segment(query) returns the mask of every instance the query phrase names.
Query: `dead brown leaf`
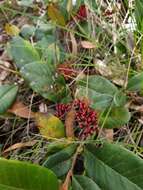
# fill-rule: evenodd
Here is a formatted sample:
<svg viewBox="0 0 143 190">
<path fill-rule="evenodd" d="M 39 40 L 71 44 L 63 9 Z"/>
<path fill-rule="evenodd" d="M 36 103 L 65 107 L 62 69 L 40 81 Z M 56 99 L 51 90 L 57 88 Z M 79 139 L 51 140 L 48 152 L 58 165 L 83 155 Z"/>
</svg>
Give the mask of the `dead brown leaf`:
<svg viewBox="0 0 143 190">
<path fill-rule="evenodd" d="M 137 105 L 131 102 L 131 105 L 130 103 L 128 107 L 131 109 L 135 110 L 135 111 L 143 113 L 143 105 Z"/>
<path fill-rule="evenodd" d="M 93 42 L 85 41 L 81 41 L 81 46 L 86 49 L 92 49 L 96 48 L 95 44 L 91 43 Z"/>
<path fill-rule="evenodd" d="M 3 80 L 4 81 L 9 74 L 10 73 L 8 69 L 9 69 L 10 65 L 10 63 L 6 61 L 0 61 L 0 82 L 1 84 Z"/>
<path fill-rule="evenodd" d="M 66 135 L 67 137 L 74 138 L 74 128 L 73 127 L 75 119 L 75 113 L 76 113 L 74 109 L 72 109 L 67 113 L 65 121 L 66 132 Z"/>
<path fill-rule="evenodd" d="M 4 150 L 3 153 L 4 154 L 10 151 L 11 151 L 22 148 L 26 147 L 30 147 L 36 144 L 37 140 L 34 140 L 30 141 L 22 143 L 20 142 L 21 143 L 17 143 Z"/>
<path fill-rule="evenodd" d="M 28 107 L 23 104 L 22 102 L 16 101 L 13 105 L 8 111 L 9 112 L 15 114 L 17 116 L 24 118 L 34 118 L 35 117 L 35 113 L 31 111 Z"/>
<path fill-rule="evenodd" d="M 2 62 L 3 61 L 9 62 L 9 65 L 11 60 L 11 59 L 7 51 L 8 50 L 4 50 L 0 58 Z"/>
</svg>

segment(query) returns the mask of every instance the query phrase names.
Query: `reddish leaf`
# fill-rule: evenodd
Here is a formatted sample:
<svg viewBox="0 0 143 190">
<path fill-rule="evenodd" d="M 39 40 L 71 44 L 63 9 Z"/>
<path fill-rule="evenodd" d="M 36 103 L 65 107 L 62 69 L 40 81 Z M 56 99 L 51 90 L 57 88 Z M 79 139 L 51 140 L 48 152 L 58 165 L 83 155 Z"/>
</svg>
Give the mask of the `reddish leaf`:
<svg viewBox="0 0 143 190">
<path fill-rule="evenodd" d="M 77 76 L 77 75 L 79 72 L 73 69 L 70 62 L 66 62 L 62 64 L 60 64 L 58 65 L 58 69 L 57 67 L 59 73 L 63 75 L 65 78 L 66 80 L 67 78 L 67 80 L 72 78 L 76 76 Z"/>
<path fill-rule="evenodd" d="M 86 6 L 85 5 L 81 5 L 77 13 L 76 18 L 80 19 L 78 20 L 83 20 L 87 18 L 87 13 Z"/>
</svg>

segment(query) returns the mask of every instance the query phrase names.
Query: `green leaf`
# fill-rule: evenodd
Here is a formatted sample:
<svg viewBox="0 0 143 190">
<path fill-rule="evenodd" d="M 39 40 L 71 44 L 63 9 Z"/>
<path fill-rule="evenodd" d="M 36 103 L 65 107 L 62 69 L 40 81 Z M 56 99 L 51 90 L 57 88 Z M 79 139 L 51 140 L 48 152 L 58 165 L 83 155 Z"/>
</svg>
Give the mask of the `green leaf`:
<svg viewBox="0 0 143 190">
<path fill-rule="evenodd" d="M 129 79 L 127 87 L 127 90 L 132 91 L 143 91 L 143 72 L 141 73 L 140 73 L 136 75 L 130 79 Z"/>
<path fill-rule="evenodd" d="M 20 7 L 21 6 L 32 7 L 34 0 L 18 0 L 19 2 Z"/>
<path fill-rule="evenodd" d="M 113 107 L 109 113 L 109 115 L 107 115 L 108 114 L 108 110 L 104 112 L 101 116 L 100 121 L 100 122 L 101 127 L 104 121 L 105 123 L 103 127 L 106 128 L 118 128 L 129 122 L 131 116 L 130 115 L 130 111 L 129 113 L 128 108 L 122 107 L 114 107 L 114 109 Z M 106 114 L 107 116 L 107 117 L 106 119 Z"/>
<path fill-rule="evenodd" d="M 72 189 L 75 190 L 101 190 L 95 182 L 91 179 L 85 176 L 83 176 L 75 175 L 72 179 Z"/>
<path fill-rule="evenodd" d="M 53 172 L 45 168 L 40 167 L 40 166 L 13 160 L 0 159 L 0 190 L 46 190 L 58 190 L 58 181 L 56 177 L 53 173 Z"/>
<path fill-rule="evenodd" d="M 7 109 L 11 106 L 14 101 L 15 100 L 18 89 L 19 88 L 15 85 L 1 85 L 0 88 L 0 114 L 2 114 L 7 111 Z"/>
<path fill-rule="evenodd" d="M 55 44 L 57 43 L 50 43 L 52 44 L 48 45 L 47 50 L 46 52 L 46 48 L 43 52 L 42 57 L 47 58 L 48 63 L 51 63 L 52 64 L 60 61 L 60 52 L 59 47 Z"/>
<path fill-rule="evenodd" d="M 26 65 L 22 67 L 20 71 L 24 79 L 28 82 L 30 86 L 34 91 L 38 93 L 45 98 L 56 102 L 58 98 L 58 89 L 55 88 L 55 84 L 57 79 L 56 78 L 54 71 L 54 69 L 52 66 L 45 63 L 37 62 L 32 62 L 34 63 L 26 64 Z M 60 90 L 62 90 L 61 88 Z"/>
<path fill-rule="evenodd" d="M 43 167 L 44 166 L 50 169 L 59 177 L 60 177 L 66 174 L 70 168 L 71 166 L 72 161 L 72 157 L 75 152 L 77 146 L 74 144 L 72 144 L 58 152 L 48 157 L 48 159 L 43 163 Z"/>
<path fill-rule="evenodd" d="M 143 189 L 143 160 L 135 155 L 131 152 L 124 148 L 118 145 L 110 144 L 105 142 L 101 147 L 97 147 L 94 145 L 87 145 L 85 152 L 85 167 L 87 175 L 98 184 L 99 187 L 103 190 L 123 190 L 121 189 L 130 190 L 139 190 Z"/>
<path fill-rule="evenodd" d="M 61 142 L 57 141 L 56 141 L 49 143 L 47 147 L 47 151 L 46 149 L 48 155 L 54 154 L 55 153 L 67 147 L 68 146 L 70 146 L 66 143 L 68 142 L 59 141 Z"/>
<path fill-rule="evenodd" d="M 126 96 L 122 91 L 118 91 L 115 95 L 113 99 L 115 106 L 119 106 L 117 107 L 121 106 L 124 106 L 125 105 L 127 101 L 127 97 Z"/>
<path fill-rule="evenodd" d="M 118 92 L 118 90 L 115 85 L 114 85 L 108 80 L 100 76 L 96 76 L 98 75 L 94 76 L 91 76 L 87 77 L 82 80 L 78 81 L 78 87 L 77 96 L 79 97 L 83 97 L 87 96 L 91 101 L 91 105 L 93 108 L 101 110 L 106 108 L 110 106 L 113 100 L 114 95 Z"/>
<path fill-rule="evenodd" d="M 28 39 L 35 33 L 36 29 L 37 28 L 32 25 L 31 25 L 26 24 L 22 26 L 21 31 L 20 33 L 23 38 Z"/>
<path fill-rule="evenodd" d="M 48 63 L 52 61 L 51 60 L 53 61 L 53 59 L 56 59 L 56 55 L 57 51 L 54 50 L 56 50 L 56 46 L 55 42 L 56 44 L 55 40 L 56 41 L 55 37 L 51 34 L 52 35 L 46 35 L 46 37 L 44 37 L 40 40 L 38 41 L 36 45 L 36 49 L 40 52 L 42 59 L 44 59 L 48 61 Z M 51 44 L 55 44 L 55 48 L 51 49 L 52 48 L 49 48 Z M 53 49 L 53 53 L 52 51 Z M 54 58 L 53 56 L 54 54 Z"/>
<path fill-rule="evenodd" d="M 136 0 L 135 3 L 135 16 L 138 29 L 140 32 L 143 32 L 142 23 L 143 25 L 143 1 L 141 0 Z"/>
<path fill-rule="evenodd" d="M 8 50 L 10 54 L 14 60 L 18 68 L 20 68 L 26 64 L 31 63 L 36 61 L 40 61 L 40 57 L 38 53 L 34 47 L 30 44 L 30 42 L 25 40 L 20 37 L 13 37 L 13 38 L 8 46 Z"/>
</svg>

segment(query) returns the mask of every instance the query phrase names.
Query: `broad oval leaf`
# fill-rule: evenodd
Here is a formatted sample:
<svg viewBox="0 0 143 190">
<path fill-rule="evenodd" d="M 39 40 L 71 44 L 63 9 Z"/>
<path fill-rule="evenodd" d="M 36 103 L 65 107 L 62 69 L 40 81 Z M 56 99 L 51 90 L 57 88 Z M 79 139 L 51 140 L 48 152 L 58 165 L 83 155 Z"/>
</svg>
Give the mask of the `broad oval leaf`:
<svg viewBox="0 0 143 190">
<path fill-rule="evenodd" d="M 114 96 L 118 91 L 117 87 L 114 85 L 108 80 L 100 76 L 96 76 L 98 75 L 94 76 L 89 76 L 87 79 L 87 77 L 79 81 L 78 82 L 78 88 L 77 95 L 78 97 L 87 96 L 91 101 L 91 105 L 93 108 L 101 110 L 106 108 L 111 105 Z"/>
<path fill-rule="evenodd" d="M 61 120 L 57 117 L 51 114 L 47 115 L 41 113 L 37 113 L 35 116 L 37 127 L 38 127 L 41 134 L 44 137 L 48 139 L 53 138 L 64 138 L 65 136 L 65 129 L 64 125 Z"/>
<path fill-rule="evenodd" d="M 45 98 L 51 100 L 53 100 L 55 96 L 54 93 L 55 92 L 53 88 L 55 87 L 53 86 L 55 82 L 54 73 L 50 70 L 52 70 L 50 66 L 47 64 L 39 62 L 34 62 L 32 63 L 26 64 L 26 65 L 22 67 L 20 71 L 24 79 L 28 82 L 30 86 L 33 90 L 41 95 Z"/>
<path fill-rule="evenodd" d="M 48 159 L 43 163 L 43 167 L 44 166 L 50 169 L 59 177 L 60 177 L 66 174 L 70 168 L 72 163 L 72 157 L 76 150 L 77 145 L 73 144 L 72 144 L 56 153 L 48 157 Z"/>
<path fill-rule="evenodd" d="M 73 175 L 72 182 L 72 189 L 75 190 L 101 190 L 95 182 L 91 179 L 86 176 L 75 175 L 74 177 Z"/>
<path fill-rule="evenodd" d="M 9 44 L 8 46 L 8 50 L 10 54 L 15 62 L 17 67 L 20 68 L 26 64 L 31 63 L 36 61 L 40 61 L 40 57 L 38 53 L 34 47 L 33 47 L 29 41 L 22 39 L 24 38 L 18 37 L 13 37 L 13 38 Z"/>
<path fill-rule="evenodd" d="M 45 168 L 43 168 L 40 166 L 23 162 L 17 161 L 12 160 L 0 159 L 0 189 L 3 190 L 48 190 L 58 190 L 58 181 L 56 177 L 53 172 Z"/>
<path fill-rule="evenodd" d="M 2 114 L 11 106 L 15 99 L 17 94 L 18 88 L 16 85 L 1 85 L 0 88 L 0 114 Z"/>
<path fill-rule="evenodd" d="M 131 116 L 129 110 L 128 112 L 128 108 L 122 107 L 116 107 L 112 108 L 108 116 L 108 110 L 106 111 L 102 114 L 101 113 L 100 122 L 99 120 L 101 127 L 104 122 L 104 126 L 102 127 L 107 128 L 118 128 L 129 122 Z"/>
<path fill-rule="evenodd" d="M 96 182 L 101 189 L 112 190 L 119 190 L 123 189 L 128 190 L 142 190 L 143 188 L 143 160 L 138 157 L 131 152 L 124 148 L 118 145 L 110 144 L 106 142 L 100 147 L 96 147 L 95 145 L 87 145 L 85 152 L 85 166 L 86 172 L 89 177 Z"/>
<path fill-rule="evenodd" d="M 117 107 L 121 106 L 124 106 L 125 105 L 127 101 L 127 97 L 126 96 L 122 91 L 118 91 L 115 95 L 113 99 L 115 106 L 119 106 Z"/>
<path fill-rule="evenodd" d="M 127 90 L 132 91 L 143 91 L 143 72 L 141 73 L 140 73 L 136 75 L 130 79 L 129 79 L 127 87 Z"/>
</svg>

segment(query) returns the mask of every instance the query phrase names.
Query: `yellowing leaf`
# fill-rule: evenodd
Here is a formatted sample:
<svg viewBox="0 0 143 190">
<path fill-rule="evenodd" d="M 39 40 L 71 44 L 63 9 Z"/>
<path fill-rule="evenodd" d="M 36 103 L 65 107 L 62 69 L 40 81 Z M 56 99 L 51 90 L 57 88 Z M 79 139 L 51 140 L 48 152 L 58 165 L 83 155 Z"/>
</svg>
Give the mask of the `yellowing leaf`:
<svg viewBox="0 0 143 190">
<path fill-rule="evenodd" d="M 38 127 L 40 132 L 42 136 L 48 139 L 53 138 L 61 138 L 65 137 L 65 128 L 63 124 L 60 119 L 55 116 L 51 114 L 47 115 L 41 113 L 37 113 L 35 118 L 36 120 L 37 127 Z"/>
<path fill-rule="evenodd" d="M 10 24 L 7 23 L 5 26 L 5 30 L 8 35 L 13 36 L 17 36 L 20 32 L 19 28 L 17 26 Z"/>
<path fill-rule="evenodd" d="M 59 9 L 53 4 L 50 4 L 48 7 L 48 15 L 52 21 L 56 23 L 57 24 L 64 26 L 66 25 L 65 20 Z"/>
</svg>

